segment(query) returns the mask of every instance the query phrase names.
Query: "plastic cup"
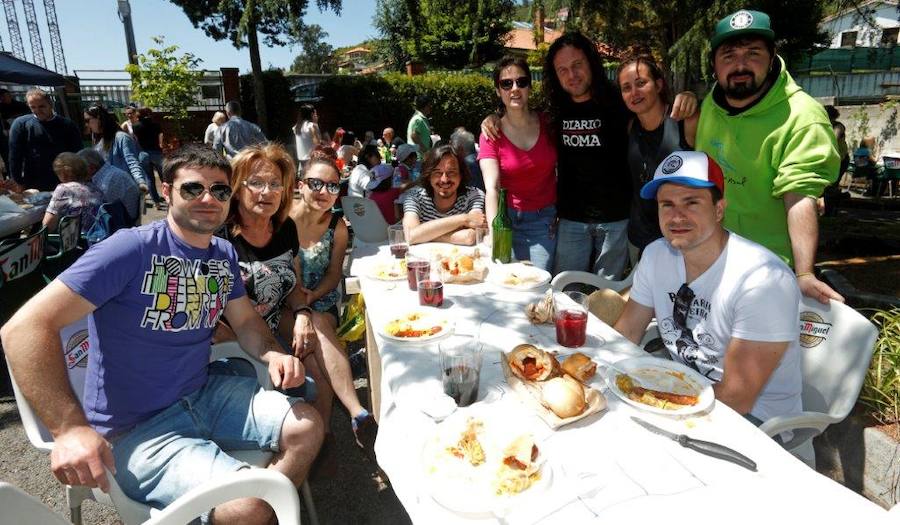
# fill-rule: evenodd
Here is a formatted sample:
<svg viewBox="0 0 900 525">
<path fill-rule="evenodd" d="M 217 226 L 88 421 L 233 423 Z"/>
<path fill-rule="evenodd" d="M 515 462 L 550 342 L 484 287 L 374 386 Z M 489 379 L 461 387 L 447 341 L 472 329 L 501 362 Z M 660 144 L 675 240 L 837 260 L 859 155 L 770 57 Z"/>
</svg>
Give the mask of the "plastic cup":
<svg viewBox="0 0 900 525">
<path fill-rule="evenodd" d="M 417 285 L 419 298 L 419 304 L 422 306 L 427 306 L 440 307 L 443 303 L 443 282 L 435 278 L 429 278 L 418 281 Z"/>
<path fill-rule="evenodd" d="M 439 343 L 440 369 L 444 393 L 453 398 L 459 407 L 468 406 L 476 402 L 478 395 L 482 357 L 481 344 L 475 337 L 467 335 L 454 335 L 444 340 Z"/>
<path fill-rule="evenodd" d="M 556 335 L 557 343 L 566 347 L 575 348 L 583 346 L 586 340 L 586 331 L 588 315 L 587 302 L 587 295 L 581 292 L 572 291 L 554 293 L 554 303 L 556 311 L 555 318 Z"/>
</svg>

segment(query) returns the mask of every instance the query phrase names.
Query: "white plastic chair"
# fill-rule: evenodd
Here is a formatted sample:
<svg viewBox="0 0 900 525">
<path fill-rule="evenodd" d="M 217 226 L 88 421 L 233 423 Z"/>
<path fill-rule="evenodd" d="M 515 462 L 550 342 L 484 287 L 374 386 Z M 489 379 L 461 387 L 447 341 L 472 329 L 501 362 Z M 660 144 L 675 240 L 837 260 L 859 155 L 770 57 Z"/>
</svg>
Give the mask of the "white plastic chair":
<svg viewBox="0 0 900 525">
<path fill-rule="evenodd" d="M 0 482 L 0 509 L 2 509 L 4 523 L 13 523 L 21 525 L 69 525 L 67 521 L 60 515 L 56 513 L 46 506 L 42 502 L 13 485 L 6 482 Z"/>
<path fill-rule="evenodd" d="M 829 425 L 840 422 L 849 414 L 856 402 L 872 358 L 877 331 L 876 327 L 856 311 L 842 303 L 833 301 L 826 306 L 813 299 L 803 298 L 800 304 L 800 312 L 802 364 L 802 399 L 804 411 L 798 415 L 774 417 L 761 425 L 760 429 L 771 437 L 786 431 L 793 431 L 793 438 L 784 444 L 785 448 L 815 469 L 815 456 L 812 444 L 812 438 L 822 433 Z"/>
<path fill-rule="evenodd" d="M 561 291 L 567 286 L 574 283 L 585 284 L 593 286 L 599 289 L 610 289 L 614 291 L 619 292 L 631 286 L 633 281 L 635 270 L 632 270 L 625 279 L 618 281 L 613 281 L 589 272 L 569 270 L 561 272 L 554 277 L 551 282 L 551 288 L 555 291 Z"/>
<path fill-rule="evenodd" d="M 373 200 L 360 197 L 344 196 L 341 200 L 341 205 L 345 215 L 350 222 L 353 229 L 354 238 L 367 243 L 382 243 L 387 240 L 387 231 L 388 225 L 377 205 Z"/>
<path fill-rule="evenodd" d="M 282 505 L 274 508 L 280 523 L 300 524 L 299 501 L 292 483 L 282 474 L 272 471 L 272 475 L 254 476 L 265 468 L 239 471 L 233 476 L 224 476 L 207 482 L 184 495 L 162 511 L 132 500 L 122 492 L 111 473 L 106 473 L 110 483 L 109 494 L 82 486 L 66 486 L 66 496 L 72 522 L 77 525 L 82 524 L 81 507 L 84 500 L 94 500 L 102 504 L 114 507 L 125 524 L 152 523 L 185 523 L 223 502 L 239 497 L 259 497 L 272 504 Z M 87 317 L 61 330 L 62 347 L 71 385 L 79 400 L 82 400 L 89 344 L 87 333 Z M 28 439 L 38 449 L 48 453 L 53 449 L 53 437 L 34 412 L 11 375 L 11 380 L 19 414 Z M 259 377 L 265 379 L 264 387 L 271 388 L 271 382 L 264 366 L 244 352 L 235 341 L 211 346 L 211 361 L 227 357 L 240 357 L 253 364 Z M 228 451 L 229 455 L 257 467 L 266 467 L 272 455 L 268 452 L 249 450 L 245 451 Z M 301 489 L 312 525 L 319 524 L 309 485 L 304 481 Z M 290 486 L 294 502 L 282 494 L 284 483 Z M 250 473 L 254 474 L 245 483 L 240 477 Z M 171 521 L 159 521 L 170 515 L 174 516 Z M 263 480 L 281 478 L 284 482 Z"/>
</svg>

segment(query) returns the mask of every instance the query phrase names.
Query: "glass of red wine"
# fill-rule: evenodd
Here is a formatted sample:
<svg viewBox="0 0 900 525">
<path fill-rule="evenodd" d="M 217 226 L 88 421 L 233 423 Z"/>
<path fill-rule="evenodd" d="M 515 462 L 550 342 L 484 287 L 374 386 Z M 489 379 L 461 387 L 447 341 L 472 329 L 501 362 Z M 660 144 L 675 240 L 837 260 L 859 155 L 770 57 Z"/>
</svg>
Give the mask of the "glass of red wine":
<svg viewBox="0 0 900 525">
<path fill-rule="evenodd" d="M 430 262 L 426 259 L 407 254 L 406 261 L 408 286 L 411 291 L 417 291 L 417 285 L 420 280 L 427 280 L 430 274 L 430 270 L 431 266 Z"/>
<path fill-rule="evenodd" d="M 440 307 L 443 303 L 443 283 L 438 276 L 438 272 L 429 272 L 426 278 L 419 280 L 417 284 L 419 299 L 420 306 L 427 306 Z"/>
<path fill-rule="evenodd" d="M 406 256 L 408 249 L 408 242 L 405 229 L 401 223 L 396 225 L 390 225 L 388 228 L 388 240 L 391 254 L 396 258 L 401 259 Z"/>
<path fill-rule="evenodd" d="M 581 292 L 571 291 L 554 293 L 556 339 L 558 344 L 567 347 L 575 348 L 583 346 L 586 340 L 586 331 L 588 316 L 587 301 L 587 295 Z"/>
<path fill-rule="evenodd" d="M 469 335 L 453 335 L 439 342 L 440 370 L 444 393 L 453 398 L 459 407 L 469 406 L 477 401 L 482 360 L 482 350 L 481 345 L 477 338 Z"/>
</svg>

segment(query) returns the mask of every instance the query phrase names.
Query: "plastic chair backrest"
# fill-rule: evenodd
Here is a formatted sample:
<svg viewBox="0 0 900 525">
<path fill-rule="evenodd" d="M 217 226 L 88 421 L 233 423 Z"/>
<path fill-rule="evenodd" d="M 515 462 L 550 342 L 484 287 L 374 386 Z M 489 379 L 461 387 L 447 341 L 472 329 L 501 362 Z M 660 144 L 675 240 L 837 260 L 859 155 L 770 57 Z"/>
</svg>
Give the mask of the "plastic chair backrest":
<svg viewBox="0 0 900 525">
<path fill-rule="evenodd" d="M 388 225 L 374 201 L 368 198 L 345 196 L 341 200 L 343 210 L 353 229 L 354 236 L 367 243 L 379 243 L 387 240 L 387 229 Z"/>
<path fill-rule="evenodd" d="M 872 357 L 877 331 L 875 326 L 852 308 L 840 302 L 830 301 L 830 305 L 823 305 L 814 299 L 802 298 L 800 305 L 800 344 L 802 355 L 803 390 L 802 397 L 804 410 L 823 413 L 841 419 L 847 416 L 856 402 L 867 372 Z"/>
<path fill-rule="evenodd" d="M 636 269 L 635 267 L 626 278 L 620 281 L 613 281 L 589 272 L 583 271 L 564 271 L 556 275 L 551 282 L 551 288 L 555 291 L 563 291 L 567 285 L 575 283 L 584 284 L 596 287 L 598 289 L 609 289 L 618 292 L 631 287 Z"/>
<path fill-rule="evenodd" d="M 0 287 L 7 285 L 11 282 L 25 277 L 38 269 L 43 258 L 44 252 L 44 238 L 46 234 L 46 229 L 42 227 L 39 231 L 21 239 L 5 243 L 0 249 Z"/>
<path fill-rule="evenodd" d="M 60 335 L 65 362 L 71 386 L 81 404 L 83 398 L 83 392 L 86 375 L 87 359 L 90 344 L 88 336 L 88 318 L 86 317 L 60 330 Z M 32 445 L 41 450 L 48 452 L 52 449 L 53 437 L 46 427 L 37 416 L 28 402 L 21 393 L 14 377 L 10 373 L 17 408 L 27 436 Z"/>
<path fill-rule="evenodd" d="M 60 220 L 58 229 L 59 247 L 56 253 L 47 256 L 48 260 L 58 259 L 77 248 L 81 235 L 81 215 L 65 216 Z"/>
<path fill-rule="evenodd" d="M 0 482 L 0 506 L 3 510 L 4 523 L 60 525 L 67 525 L 69 522 L 46 506 L 37 499 L 11 484 L 6 482 Z"/>
</svg>

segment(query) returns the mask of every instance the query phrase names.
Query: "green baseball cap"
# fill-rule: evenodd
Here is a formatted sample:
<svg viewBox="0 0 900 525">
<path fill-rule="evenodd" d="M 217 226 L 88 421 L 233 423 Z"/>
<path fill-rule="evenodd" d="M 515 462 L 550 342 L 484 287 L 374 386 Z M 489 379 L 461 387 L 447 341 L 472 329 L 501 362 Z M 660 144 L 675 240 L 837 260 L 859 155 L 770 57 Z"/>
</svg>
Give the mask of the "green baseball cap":
<svg viewBox="0 0 900 525">
<path fill-rule="evenodd" d="M 775 36 L 774 32 L 771 28 L 769 16 L 763 12 L 750 10 L 740 10 L 725 17 L 718 22 L 716 26 L 715 31 L 710 41 L 711 49 L 713 54 L 720 44 L 727 39 L 744 35 L 757 35 L 762 37 L 769 41 L 774 41 Z"/>
</svg>

